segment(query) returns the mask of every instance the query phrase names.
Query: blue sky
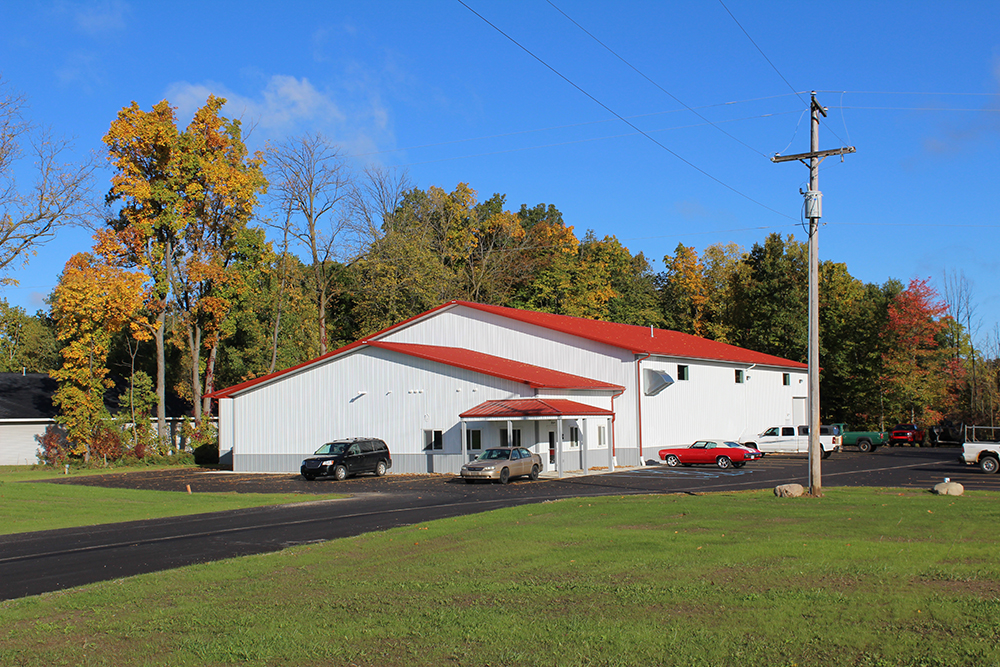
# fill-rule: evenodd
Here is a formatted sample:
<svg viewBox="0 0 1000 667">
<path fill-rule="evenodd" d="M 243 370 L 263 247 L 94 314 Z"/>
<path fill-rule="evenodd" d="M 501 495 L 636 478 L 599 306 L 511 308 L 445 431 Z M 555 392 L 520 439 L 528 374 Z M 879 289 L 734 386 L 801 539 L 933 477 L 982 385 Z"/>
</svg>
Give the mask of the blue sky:
<svg viewBox="0 0 1000 667">
<path fill-rule="evenodd" d="M 748 249 L 774 231 L 806 240 L 800 218 L 809 169 L 797 162 L 773 164 L 769 156 L 808 151 L 810 89 L 829 110 L 819 135 L 821 149 L 855 145 L 857 154 L 823 161 L 818 184 L 824 195 L 819 256 L 846 264 L 851 274 L 867 282 L 927 278 L 942 290 L 945 274 L 964 276 L 970 285 L 981 339 L 1000 324 L 1000 226 L 994 194 L 1000 178 L 1000 2 L 776 2 L 739 0 L 684 2 L 552 0 L 451 0 L 299 2 L 108 2 L 3 2 L 0 76 L 29 99 L 29 118 L 74 141 L 78 155 L 100 151 L 102 138 L 119 109 L 135 101 L 146 109 L 164 98 L 174 104 L 184 125 L 210 92 L 229 99 L 225 114 L 254 124 L 251 147 L 308 131 L 325 133 L 361 166 L 369 162 L 406 169 L 414 186 L 452 188 L 465 181 L 485 199 L 497 192 L 506 194 L 508 209 L 553 203 L 581 238 L 587 230 L 618 237 L 633 253 L 642 251 L 657 270 L 679 242 L 700 250 L 714 243 L 736 243 Z M 21 286 L 2 288 L 3 297 L 31 312 L 41 307 L 69 256 L 91 246 L 87 230 L 67 230 L 15 274 Z M 109 172 L 103 172 L 96 189 L 107 191 Z"/>
</svg>

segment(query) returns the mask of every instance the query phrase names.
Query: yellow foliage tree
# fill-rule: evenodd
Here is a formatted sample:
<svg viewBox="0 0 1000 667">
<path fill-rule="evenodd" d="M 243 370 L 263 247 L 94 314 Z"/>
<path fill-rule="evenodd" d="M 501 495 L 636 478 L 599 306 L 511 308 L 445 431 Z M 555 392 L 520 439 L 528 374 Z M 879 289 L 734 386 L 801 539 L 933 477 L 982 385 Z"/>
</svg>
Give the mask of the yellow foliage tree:
<svg viewBox="0 0 1000 667">
<path fill-rule="evenodd" d="M 108 262 L 108 258 L 80 252 L 69 260 L 53 295 L 53 312 L 57 327 L 57 338 L 64 343 L 62 367 L 50 374 L 60 385 L 52 400 L 60 409 L 60 420 L 75 447 L 74 452 L 89 460 L 94 439 L 103 419 L 107 417 L 104 401 L 104 393 L 113 386 L 106 365 L 112 336 L 126 326 L 131 324 L 144 302 L 146 294 L 143 287 L 146 277 L 142 272 L 127 270 Z M 148 338 L 148 333 L 139 327 L 132 331 L 137 338 Z"/>
</svg>

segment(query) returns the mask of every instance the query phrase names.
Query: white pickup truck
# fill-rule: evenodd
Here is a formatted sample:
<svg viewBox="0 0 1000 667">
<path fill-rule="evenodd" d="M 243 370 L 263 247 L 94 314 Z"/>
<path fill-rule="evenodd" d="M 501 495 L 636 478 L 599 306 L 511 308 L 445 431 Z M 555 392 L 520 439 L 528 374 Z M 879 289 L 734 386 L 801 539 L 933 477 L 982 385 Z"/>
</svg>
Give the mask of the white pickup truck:
<svg viewBox="0 0 1000 667">
<path fill-rule="evenodd" d="M 983 472 L 992 474 L 997 472 L 1000 467 L 1000 443 L 996 442 L 972 442 L 966 441 L 963 445 L 962 455 L 958 458 L 967 465 L 978 465 Z"/>
<path fill-rule="evenodd" d="M 740 443 L 757 448 L 760 452 L 787 453 L 808 453 L 809 443 L 809 427 L 805 425 L 799 426 L 780 426 L 770 427 L 755 437 Z M 840 451 L 841 443 L 839 427 L 820 425 L 820 442 L 823 459 L 828 458 L 833 452 Z"/>
</svg>

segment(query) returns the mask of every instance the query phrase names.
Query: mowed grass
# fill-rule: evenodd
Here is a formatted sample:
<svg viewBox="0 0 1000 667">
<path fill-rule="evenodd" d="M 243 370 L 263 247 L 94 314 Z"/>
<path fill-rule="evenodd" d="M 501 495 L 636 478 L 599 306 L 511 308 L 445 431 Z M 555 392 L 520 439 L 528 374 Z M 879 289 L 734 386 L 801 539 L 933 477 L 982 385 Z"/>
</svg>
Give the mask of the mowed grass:
<svg viewBox="0 0 1000 667">
<path fill-rule="evenodd" d="M 913 490 L 832 488 L 820 499 L 776 499 L 770 492 L 601 498 L 551 502 L 438 521 L 262 555 L 146 575 L 0 604 L 0 665 L 332 665 L 391 666 L 432 665 L 602 665 L 935 666 L 1000 664 L 1000 514 L 997 493 L 971 492 L 961 497 L 941 497 Z"/>
<path fill-rule="evenodd" d="M 56 472 L 45 469 L 16 469 L 12 466 L 0 468 L 0 534 L 6 534 L 166 517 L 344 497 L 340 494 L 319 495 L 284 494 L 197 493 L 129 490 L 60 484 L 34 483 L 30 482 L 63 477 Z M 117 469 L 113 472 L 122 472 L 127 470 Z"/>
</svg>

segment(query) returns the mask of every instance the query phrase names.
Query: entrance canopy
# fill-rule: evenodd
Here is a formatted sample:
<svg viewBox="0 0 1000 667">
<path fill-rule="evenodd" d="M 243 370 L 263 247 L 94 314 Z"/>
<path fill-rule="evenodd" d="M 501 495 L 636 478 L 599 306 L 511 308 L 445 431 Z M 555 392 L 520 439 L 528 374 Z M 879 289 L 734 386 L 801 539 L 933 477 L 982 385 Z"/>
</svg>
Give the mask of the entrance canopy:
<svg viewBox="0 0 1000 667">
<path fill-rule="evenodd" d="M 613 411 L 566 399 L 554 399 L 532 398 L 528 399 L 506 399 L 486 401 L 460 414 L 461 420 L 497 420 L 543 418 L 576 417 L 613 417 Z"/>
</svg>

